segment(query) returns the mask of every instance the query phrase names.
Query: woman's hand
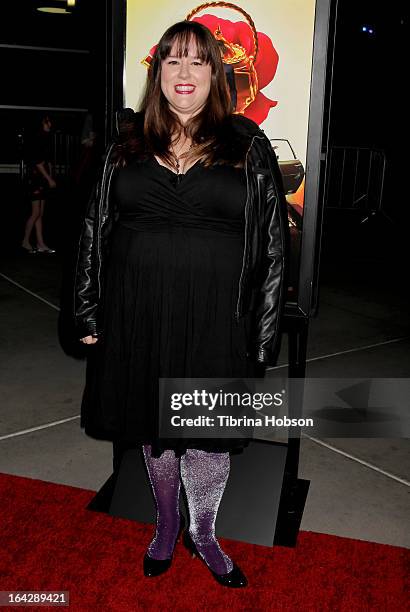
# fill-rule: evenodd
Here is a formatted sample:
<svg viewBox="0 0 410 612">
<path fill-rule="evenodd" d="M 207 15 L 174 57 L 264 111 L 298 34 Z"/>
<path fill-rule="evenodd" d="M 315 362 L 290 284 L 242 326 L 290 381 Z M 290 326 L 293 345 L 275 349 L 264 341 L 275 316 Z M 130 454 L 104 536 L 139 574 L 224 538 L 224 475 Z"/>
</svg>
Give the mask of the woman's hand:
<svg viewBox="0 0 410 612">
<path fill-rule="evenodd" d="M 50 189 L 55 189 L 57 185 L 56 184 L 56 183 L 54 179 L 50 177 L 48 180 L 48 182 Z"/>
<path fill-rule="evenodd" d="M 94 344 L 97 342 L 98 338 L 90 335 L 89 336 L 82 338 L 79 340 L 85 344 Z"/>
</svg>

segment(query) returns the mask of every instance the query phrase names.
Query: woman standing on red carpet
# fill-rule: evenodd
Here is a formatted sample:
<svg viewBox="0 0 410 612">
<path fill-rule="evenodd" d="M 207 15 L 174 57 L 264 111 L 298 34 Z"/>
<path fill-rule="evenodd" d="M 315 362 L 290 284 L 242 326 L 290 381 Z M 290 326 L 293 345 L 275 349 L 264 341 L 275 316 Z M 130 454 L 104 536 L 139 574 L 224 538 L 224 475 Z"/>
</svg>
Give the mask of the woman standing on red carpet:
<svg viewBox="0 0 410 612">
<path fill-rule="evenodd" d="M 220 584 L 236 588 L 248 584 L 244 574 L 221 548 L 215 536 L 215 520 L 229 474 L 231 453 L 241 451 L 248 441 L 240 439 L 163 439 L 158 432 L 158 378 L 254 377 L 263 375 L 266 364 L 274 364 L 279 337 L 279 322 L 283 302 L 286 208 L 277 161 L 266 136 L 255 123 L 231 112 L 231 104 L 218 44 L 210 31 L 199 23 L 185 20 L 169 28 L 160 40 L 148 72 L 146 90 L 139 112 L 125 111 L 119 138 L 110 146 L 102 173 L 89 204 L 80 243 L 76 276 L 76 318 L 79 338 L 92 347 L 83 402 L 83 425 L 88 435 L 141 445 L 157 508 L 156 532 L 144 558 L 145 576 L 157 576 L 170 568 L 175 544 L 184 522 L 178 510 L 181 482 L 188 500 L 189 526 L 184 533 L 184 544 L 201 558 Z"/>
</svg>

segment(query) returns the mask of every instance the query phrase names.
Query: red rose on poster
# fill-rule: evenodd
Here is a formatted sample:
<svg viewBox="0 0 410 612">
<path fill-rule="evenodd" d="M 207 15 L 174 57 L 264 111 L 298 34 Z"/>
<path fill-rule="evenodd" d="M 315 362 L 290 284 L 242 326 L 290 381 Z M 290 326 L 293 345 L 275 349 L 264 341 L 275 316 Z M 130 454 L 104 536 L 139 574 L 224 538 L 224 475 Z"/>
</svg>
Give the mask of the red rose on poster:
<svg viewBox="0 0 410 612">
<path fill-rule="evenodd" d="M 277 105 L 277 101 L 269 99 L 260 91 L 272 81 L 276 73 L 279 57 L 270 38 L 262 32 L 257 32 L 259 49 L 254 67 L 257 78 L 257 87 L 256 94 L 252 102 L 244 108 L 242 114 L 260 124 L 266 119 L 271 108 Z M 251 27 L 245 21 L 234 22 L 211 15 L 203 15 L 192 19 L 204 25 L 214 34 L 218 27 L 223 37 L 228 43 L 240 45 L 245 51 L 248 57 L 254 53 L 254 45 Z M 247 98 L 250 92 L 249 83 L 246 78 L 235 76 L 238 100 Z M 150 49 L 149 55 L 145 58 L 144 63 L 149 64 L 156 49 L 156 45 Z"/>
<path fill-rule="evenodd" d="M 277 68 L 279 57 L 269 37 L 265 34 L 257 31 L 259 48 L 255 64 L 258 85 L 255 99 L 245 109 L 243 114 L 254 121 L 258 124 L 262 123 L 266 118 L 271 108 L 277 105 L 277 101 L 271 100 L 259 91 L 267 86 L 274 78 Z M 192 19 L 206 26 L 213 33 L 217 30 L 218 26 L 224 38 L 230 43 L 239 45 L 244 48 L 247 56 L 253 55 L 254 47 L 252 31 L 250 25 L 243 21 L 234 22 L 229 20 L 219 18 L 213 15 L 203 15 Z M 238 98 L 241 94 L 249 93 L 241 91 L 245 85 L 236 78 Z"/>
</svg>

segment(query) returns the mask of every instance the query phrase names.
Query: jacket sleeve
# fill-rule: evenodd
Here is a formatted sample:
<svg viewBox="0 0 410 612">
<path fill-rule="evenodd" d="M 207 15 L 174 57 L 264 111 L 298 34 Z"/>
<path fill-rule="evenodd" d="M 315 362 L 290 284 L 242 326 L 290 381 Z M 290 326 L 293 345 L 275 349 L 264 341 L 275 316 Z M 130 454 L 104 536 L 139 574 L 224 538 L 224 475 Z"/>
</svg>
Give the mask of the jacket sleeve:
<svg viewBox="0 0 410 612">
<path fill-rule="evenodd" d="M 109 160 L 114 143 L 111 143 L 104 156 L 103 166 L 100 170 L 87 204 L 77 251 L 77 259 L 74 277 L 74 317 L 77 336 L 81 338 L 89 335 L 98 336 L 99 334 L 97 314 L 101 296 L 101 290 L 102 228 L 103 205 L 102 200 L 105 177 Z"/>
<path fill-rule="evenodd" d="M 81 338 L 90 335 L 97 336 L 97 312 L 99 297 L 97 268 L 98 264 L 98 254 L 97 247 L 99 239 L 98 234 L 99 217 L 98 210 L 102 179 L 102 175 L 94 186 L 88 202 L 79 242 L 77 254 L 77 260 L 74 279 L 74 317 L 77 336 Z"/>
<path fill-rule="evenodd" d="M 258 363 L 275 366 L 280 345 L 280 324 L 286 292 L 285 276 L 287 259 L 288 241 L 287 206 L 279 166 L 274 152 L 268 139 L 264 139 L 264 166 L 270 169 L 266 176 L 266 198 L 262 224 L 262 257 L 260 282 L 255 305 L 255 312 L 254 357 Z"/>
</svg>

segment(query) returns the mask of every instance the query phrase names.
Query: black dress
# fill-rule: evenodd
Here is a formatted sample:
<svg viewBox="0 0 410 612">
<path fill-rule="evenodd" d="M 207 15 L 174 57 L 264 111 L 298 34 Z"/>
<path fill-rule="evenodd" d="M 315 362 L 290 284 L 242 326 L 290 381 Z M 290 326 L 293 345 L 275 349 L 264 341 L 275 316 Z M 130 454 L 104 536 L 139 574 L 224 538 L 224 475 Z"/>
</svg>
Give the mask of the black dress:
<svg viewBox="0 0 410 612">
<path fill-rule="evenodd" d="M 29 143 L 27 158 L 28 158 L 27 179 L 29 194 L 31 200 L 40 200 L 45 198 L 49 192 L 49 185 L 45 178 L 37 168 L 37 164 L 44 163 L 47 165 L 51 163 L 52 155 L 52 137 L 50 133 L 42 131 Z"/>
<path fill-rule="evenodd" d="M 246 356 L 251 324 L 250 313 L 237 322 L 234 316 L 243 257 L 246 190 L 245 170 L 218 164 L 207 168 L 199 161 L 177 180 L 177 176 L 152 156 L 147 159 L 134 161 L 118 171 L 112 185 L 112 193 L 119 215 L 111 240 L 111 250 L 106 275 L 102 337 L 91 350 L 94 358 L 88 373 L 83 405 L 86 433 L 131 444 L 152 443 L 154 456 L 159 456 L 165 448 L 173 448 L 179 457 L 188 448 L 198 448 L 215 452 L 239 452 L 248 442 L 243 439 L 158 439 L 156 431 L 158 411 L 158 377 L 196 378 L 223 377 L 253 377 L 263 375 L 264 369 Z"/>
</svg>

